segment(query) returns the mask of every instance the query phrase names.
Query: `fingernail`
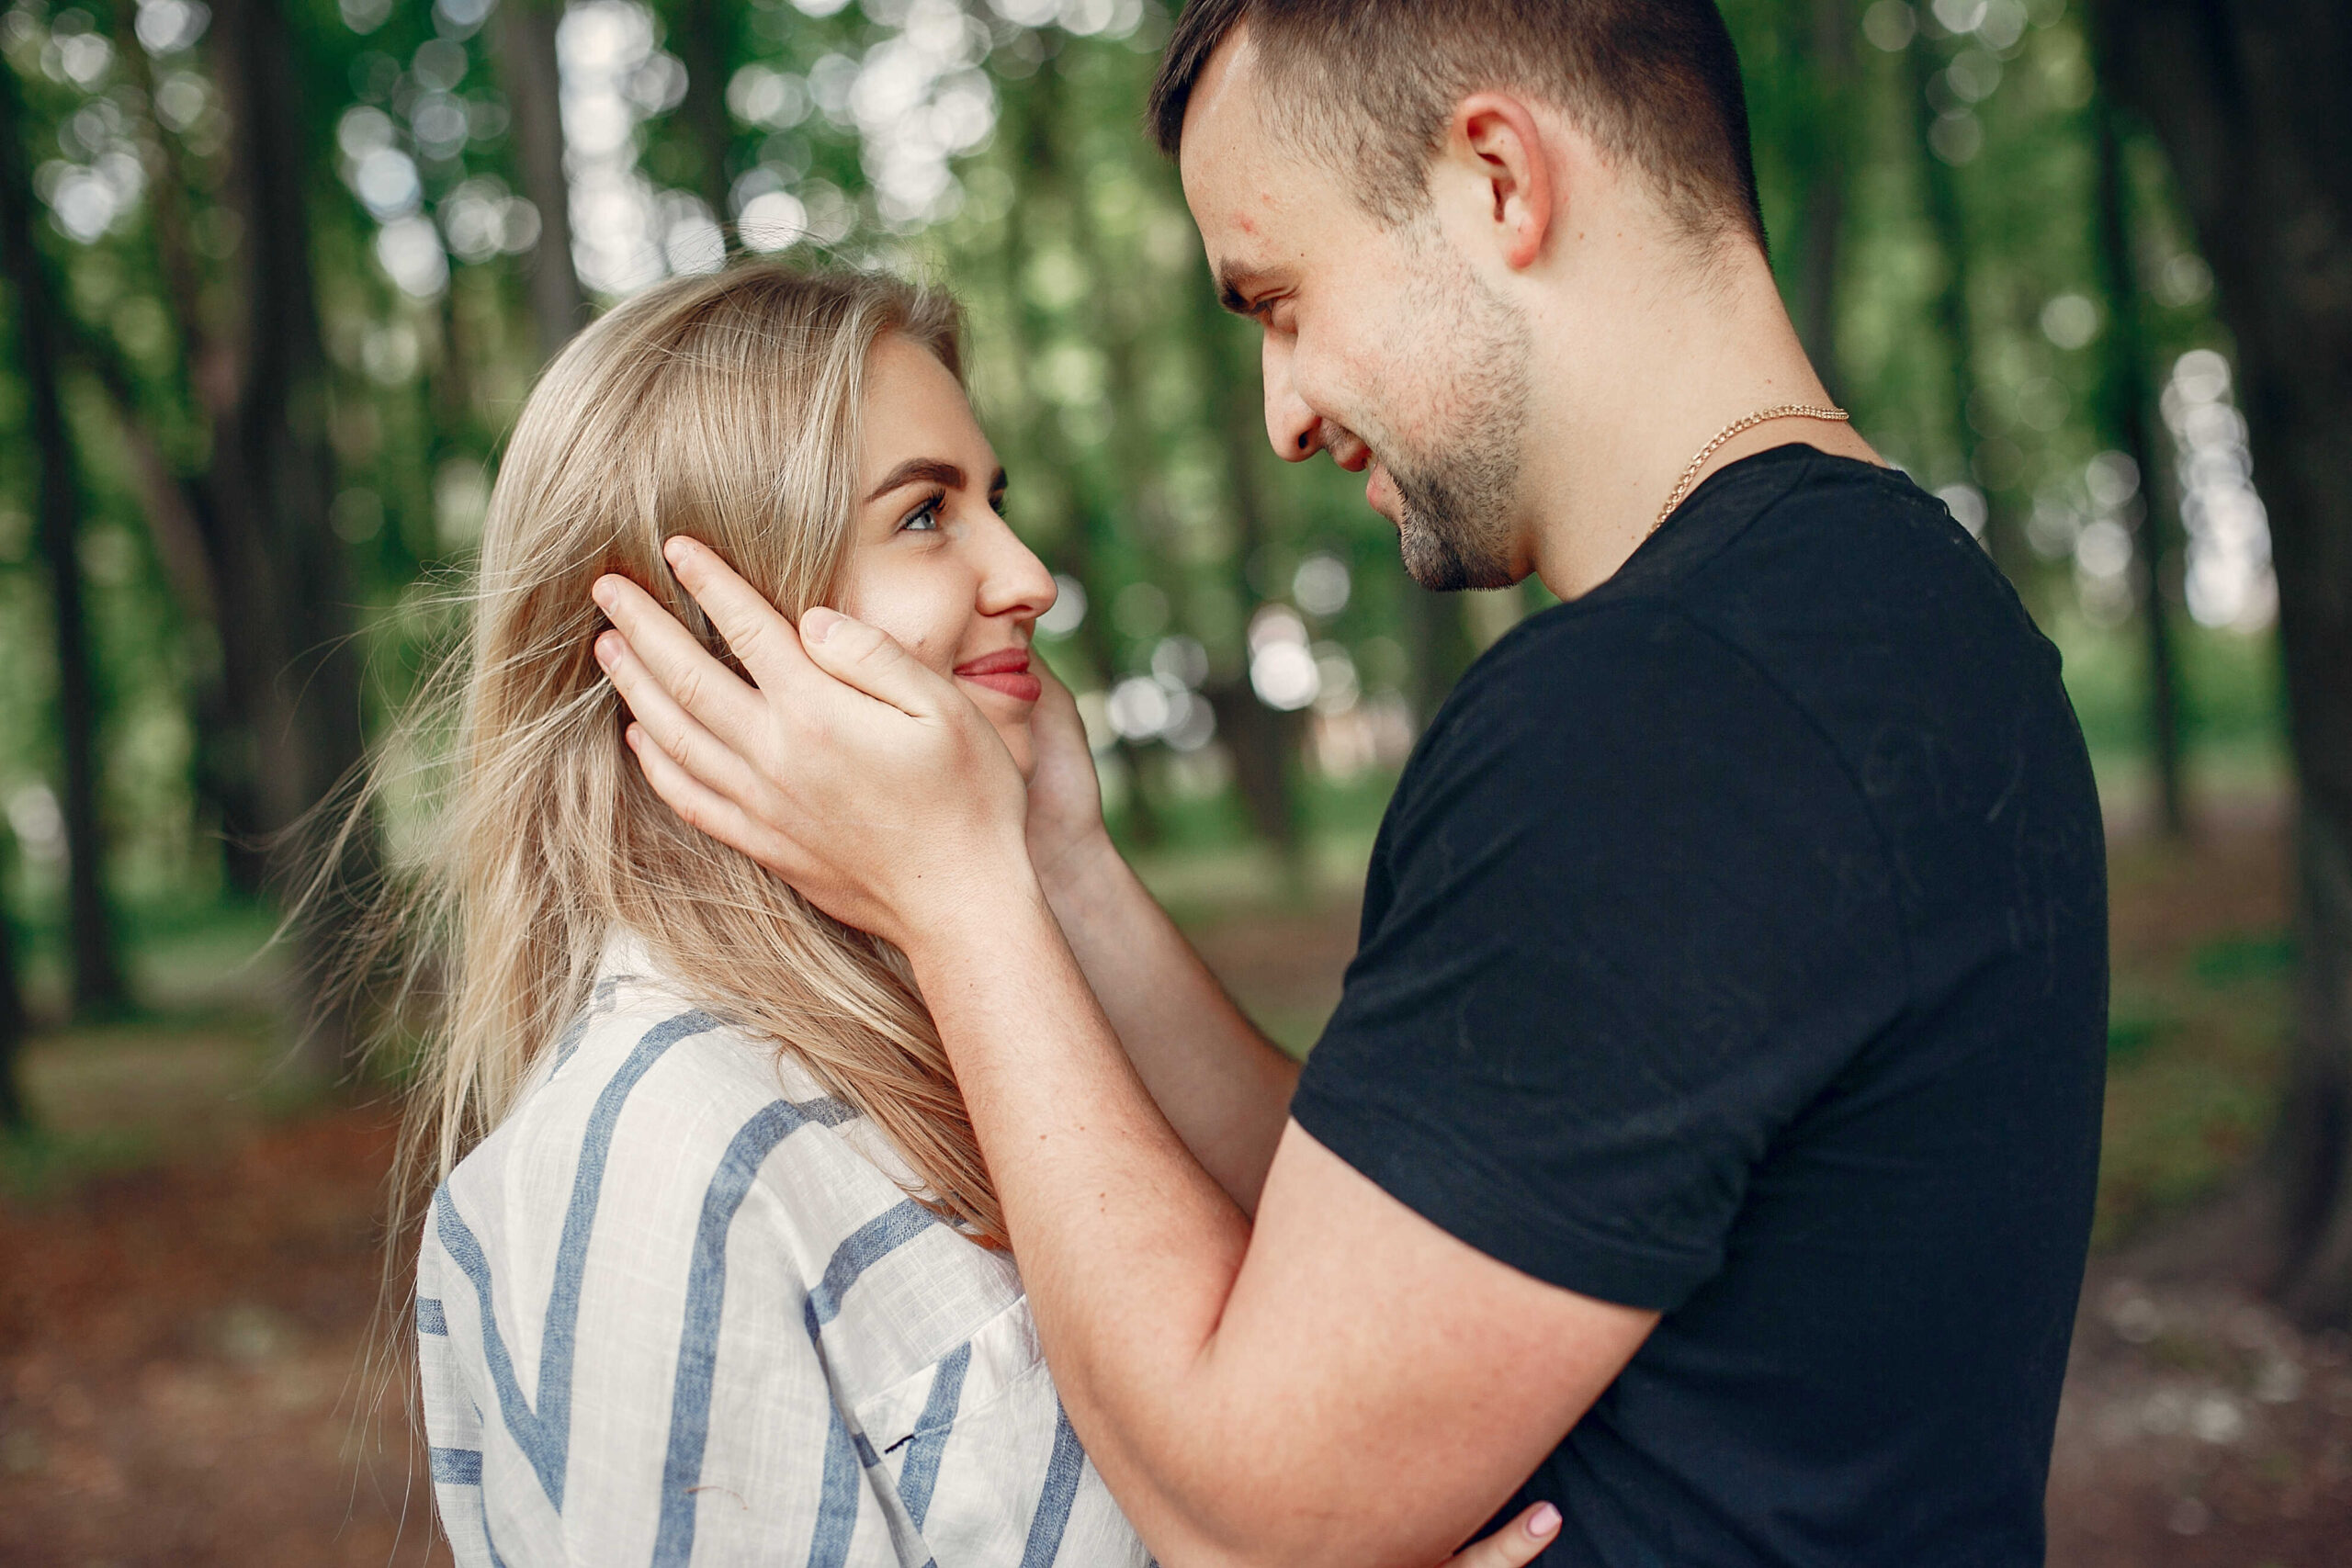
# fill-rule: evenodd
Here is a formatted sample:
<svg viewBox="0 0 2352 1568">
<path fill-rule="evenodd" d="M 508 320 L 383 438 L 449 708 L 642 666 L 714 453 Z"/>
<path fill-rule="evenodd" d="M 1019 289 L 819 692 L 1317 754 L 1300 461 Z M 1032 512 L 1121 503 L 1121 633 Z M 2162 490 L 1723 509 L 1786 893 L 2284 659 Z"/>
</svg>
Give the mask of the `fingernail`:
<svg viewBox="0 0 2352 1568">
<path fill-rule="evenodd" d="M 846 618 L 828 607 L 817 606 L 805 613 L 800 623 L 801 635 L 805 643 L 821 643 L 827 639 L 836 625 Z"/>
<path fill-rule="evenodd" d="M 592 586 L 592 600 L 601 607 L 609 610 L 614 594 L 609 578 L 600 577 Z"/>
<path fill-rule="evenodd" d="M 616 632 L 607 631 L 595 637 L 594 645 L 594 656 L 601 666 L 609 670 L 616 660 L 620 638 Z"/>
<path fill-rule="evenodd" d="M 1555 1506 L 1544 1502 L 1529 1518 L 1527 1529 L 1531 1536 L 1539 1539 L 1550 1536 L 1559 1529 L 1563 1517 Z"/>
<path fill-rule="evenodd" d="M 695 541 L 684 536 L 673 536 L 663 543 L 663 553 L 666 559 L 674 567 L 680 564 L 691 551 Z"/>
<path fill-rule="evenodd" d="M 624 740 L 633 750 L 639 748 L 640 740 L 640 726 L 633 721 L 624 728 Z"/>
</svg>

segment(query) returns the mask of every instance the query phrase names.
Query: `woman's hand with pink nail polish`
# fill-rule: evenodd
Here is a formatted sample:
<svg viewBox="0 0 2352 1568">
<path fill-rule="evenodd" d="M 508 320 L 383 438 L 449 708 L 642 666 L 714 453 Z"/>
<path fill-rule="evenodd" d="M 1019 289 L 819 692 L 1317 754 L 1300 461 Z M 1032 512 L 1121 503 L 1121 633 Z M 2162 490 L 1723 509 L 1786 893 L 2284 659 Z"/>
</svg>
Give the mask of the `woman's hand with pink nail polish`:
<svg viewBox="0 0 2352 1568">
<path fill-rule="evenodd" d="M 1544 1501 L 1532 1506 L 1501 1529 L 1468 1546 L 1439 1568 L 1521 1568 L 1544 1551 L 1557 1539 L 1562 1518 L 1555 1506 Z"/>
</svg>

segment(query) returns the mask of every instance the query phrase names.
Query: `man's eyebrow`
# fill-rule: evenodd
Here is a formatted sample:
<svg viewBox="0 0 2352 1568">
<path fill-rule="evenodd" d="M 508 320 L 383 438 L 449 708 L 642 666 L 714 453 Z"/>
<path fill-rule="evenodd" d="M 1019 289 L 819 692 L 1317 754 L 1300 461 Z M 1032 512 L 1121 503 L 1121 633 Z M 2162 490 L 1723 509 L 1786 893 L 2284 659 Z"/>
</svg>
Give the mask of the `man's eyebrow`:
<svg viewBox="0 0 2352 1568">
<path fill-rule="evenodd" d="M 865 499 L 870 503 L 902 487 L 920 482 L 938 484 L 951 490 L 960 490 L 965 482 L 964 470 L 955 464 L 940 458 L 918 457 L 906 460 L 893 468 Z"/>
</svg>

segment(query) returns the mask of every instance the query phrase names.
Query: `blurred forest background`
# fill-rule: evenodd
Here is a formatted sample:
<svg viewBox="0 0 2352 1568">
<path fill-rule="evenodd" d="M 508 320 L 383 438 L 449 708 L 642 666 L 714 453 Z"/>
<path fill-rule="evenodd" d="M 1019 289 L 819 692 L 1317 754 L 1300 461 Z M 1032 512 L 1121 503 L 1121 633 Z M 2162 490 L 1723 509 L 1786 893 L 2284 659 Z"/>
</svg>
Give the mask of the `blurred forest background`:
<svg viewBox="0 0 2352 1568">
<path fill-rule="evenodd" d="M 468 565 L 503 435 L 544 358 L 596 309 L 662 276 L 774 253 L 919 272 L 949 282 L 969 308 L 975 403 L 1012 473 L 1012 520 L 1062 580 L 1039 644 L 1085 708 L 1119 837 L 1238 994 L 1289 1046 L 1305 1050 L 1336 996 L 1370 834 L 1416 733 L 1464 666 L 1544 594 L 1429 595 L 1397 570 L 1394 532 L 1329 466 L 1283 466 L 1262 439 L 1254 329 L 1218 311 L 1174 175 L 1140 132 L 1141 96 L 1171 20 L 1166 0 L 16 0 L 0 13 L 0 1562 L 379 1562 L 431 1551 L 401 1412 L 353 1369 L 374 1287 L 390 1086 L 352 1067 L 353 1021 L 315 1006 L 312 936 L 264 951 L 284 885 L 267 852 L 349 770 L 450 633 L 435 586 Z M 2352 25 L 2329 0 L 1723 0 L 1742 53 L 1775 265 L 1800 332 L 1861 431 L 1975 533 L 2061 650 L 2109 808 L 2117 914 L 2110 1097 L 2098 1246 L 2052 1484 L 2053 1562 L 2340 1563 L 2352 1531 L 2352 141 L 2333 95 L 2352 74 Z M 356 853 L 378 864 L 426 826 L 392 811 Z"/>
</svg>

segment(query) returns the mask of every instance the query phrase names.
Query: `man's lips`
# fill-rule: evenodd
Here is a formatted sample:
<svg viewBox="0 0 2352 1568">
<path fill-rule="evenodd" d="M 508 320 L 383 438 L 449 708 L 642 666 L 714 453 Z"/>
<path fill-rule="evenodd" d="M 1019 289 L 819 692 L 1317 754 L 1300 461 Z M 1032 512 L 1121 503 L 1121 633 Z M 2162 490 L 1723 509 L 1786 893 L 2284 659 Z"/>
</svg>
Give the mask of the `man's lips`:
<svg viewBox="0 0 2352 1568">
<path fill-rule="evenodd" d="M 1032 658 L 1025 649 L 1007 649 L 956 666 L 954 672 L 958 678 L 981 685 L 1020 702 L 1035 702 L 1042 694 L 1042 682 L 1029 671 Z"/>
</svg>

